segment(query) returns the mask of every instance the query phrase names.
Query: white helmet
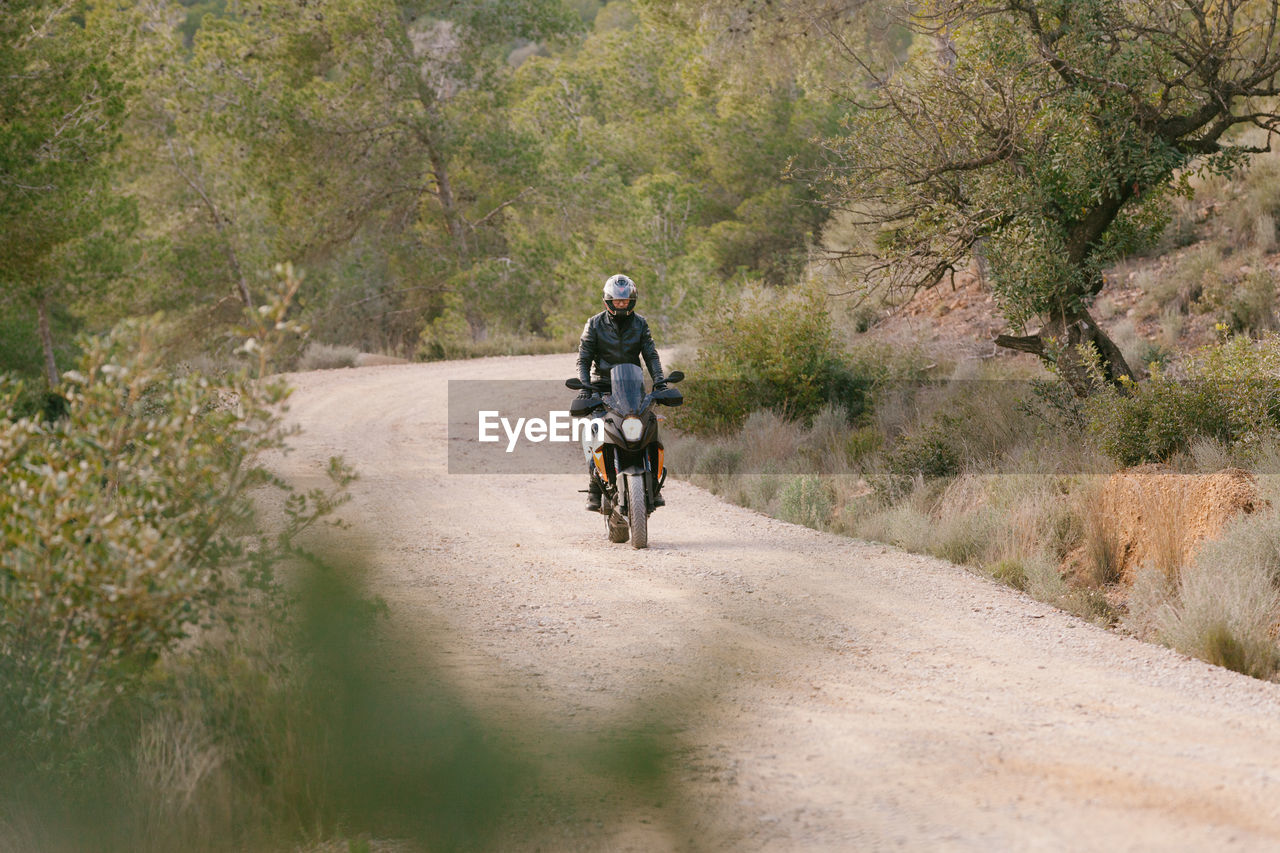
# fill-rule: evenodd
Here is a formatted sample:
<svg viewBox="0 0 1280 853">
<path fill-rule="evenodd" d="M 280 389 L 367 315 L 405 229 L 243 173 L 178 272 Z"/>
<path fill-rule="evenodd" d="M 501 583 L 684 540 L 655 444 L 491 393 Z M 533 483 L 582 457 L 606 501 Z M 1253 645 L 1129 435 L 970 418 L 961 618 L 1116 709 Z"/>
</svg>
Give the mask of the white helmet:
<svg viewBox="0 0 1280 853">
<path fill-rule="evenodd" d="M 638 291 L 634 282 L 625 275 L 617 274 L 606 280 L 603 289 L 603 299 L 606 311 L 613 317 L 628 317 L 633 314 L 638 297 Z M 627 300 L 627 306 L 619 307 L 613 303 L 617 300 Z"/>
</svg>

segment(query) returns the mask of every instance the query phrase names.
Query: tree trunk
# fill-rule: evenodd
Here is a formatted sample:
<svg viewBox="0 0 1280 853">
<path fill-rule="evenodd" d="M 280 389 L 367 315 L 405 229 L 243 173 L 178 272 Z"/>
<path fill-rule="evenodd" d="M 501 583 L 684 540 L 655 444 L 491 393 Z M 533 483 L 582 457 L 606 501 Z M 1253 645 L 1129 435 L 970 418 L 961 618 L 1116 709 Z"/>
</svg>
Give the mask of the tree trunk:
<svg viewBox="0 0 1280 853">
<path fill-rule="evenodd" d="M 47 296 L 41 295 L 37 302 L 38 326 L 43 351 L 45 372 L 46 377 L 50 391 L 57 391 L 60 384 L 60 373 L 57 366 L 54 350 L 54 344 L 50 326 L 48 300 Z"/>
<path fill-rule="evenodd" d="M 189 173 L 181 167 L 172 140 L 169 140 L 168 146 L 172 163 L 178 174 L 201 199 L 220 239 L 239 298 L 246 309 L 252 310 L 254 306 L 246 278 L 239 262 L 237 254 L 225 227 L 223 217 L 217 206 L 205 188 L 194 153 L 188 145 L 187 151 L 188 157 L 192 163 L 192 168 Z"/>
<path fill-rule="evenodd" d="M 437 195 L 447 230 L 457 246 L 460 258 L 466 258 L 468 254 L 468 243 L 462 217 L 453 192 L 448 165 L 443 154 L 435 143 L 433 135 L 427 127 L 421 127 L 419 134 L 420 139 L 426 147 L 432 176 L 436 183 Z"/>
<path fill-rule="evenodd" d="M 1133 380 L 1134 375 L 1121 351 L 1085 310 L 1081 309 L 1073 313 L 1050 320 L 1038 333 L 1028 336 L 998 335 L 994 342 L 999 346 L 1037 355 L 1056 370 L 1077 396 L 1083 398 L 1095 393 L 1106 383 L 1123 389 L 1123 379 Z"/>
</svg>

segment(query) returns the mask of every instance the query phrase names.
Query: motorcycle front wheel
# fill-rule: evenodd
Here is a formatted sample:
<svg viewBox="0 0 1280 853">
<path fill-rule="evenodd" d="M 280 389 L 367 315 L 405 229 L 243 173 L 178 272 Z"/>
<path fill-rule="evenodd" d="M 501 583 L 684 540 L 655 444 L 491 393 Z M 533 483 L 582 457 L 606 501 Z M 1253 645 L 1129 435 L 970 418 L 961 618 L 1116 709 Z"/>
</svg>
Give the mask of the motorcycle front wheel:
<svg viewBox="0 0 1280 853">
<path fill-rule="evenodd" d="M 632 546 L 637 549 L 647 548 L 647 511 L 644 476 L 628 476 L 628 515 Z"/>
</svg>

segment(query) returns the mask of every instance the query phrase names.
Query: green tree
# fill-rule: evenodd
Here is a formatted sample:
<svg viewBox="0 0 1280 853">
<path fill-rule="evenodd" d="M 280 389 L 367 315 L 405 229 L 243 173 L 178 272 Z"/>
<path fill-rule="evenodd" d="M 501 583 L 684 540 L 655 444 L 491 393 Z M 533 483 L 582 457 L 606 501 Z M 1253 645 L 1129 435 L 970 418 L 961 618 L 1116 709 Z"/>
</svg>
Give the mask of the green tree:
<svg viewBox="0 0 1280 853">
<path fill-rule="evenodd" d="M 536 149 L 506 122 L 504 90 L 512 72 L 505 58 L 518 41 L 552 39 L 579 21 L 554 1 L 451 3 L 322 0 L 311 4 L 234 5 L 225 17 L 206 17 L 193 35 L 190 59 L 168 63 L 170 101 L 156 114 L 164 149 L 181 188 L 201 214 L 204 236 L 188 242 L 192 249 L 216 245 L 241 301 L 249 301 L 249 284 L 241 271 L 287 257 L 313 270 L 312 310 L 323 328 L 370 334 L 354 324 L 382 325 L 378 343 L 401 348 L 414 344 L 423 319 L 441 311 L 443 295 L 455 295 L 476 338 L 484 335 L 489 321 L 503 322 L 512 314 L 510 294 L 528 282 L 502 287 L 521 268 L 503 233 L 511 208 L 525 202 Z"/>
<path fill-rule="evenodd" d="M 1232 169 L 1257 148 L 1229 132 L 1243 125 L 1263 128 L 1269 138 L 1280 115 L 1274 110 L 1280 54 L 1275 35 L 1280 10 L 1275 4 L 1229 0 L 1218 3 L 1001 0 L 978 2 L 946 0 L 922 7 L 909 24 L 917 38 L 906 63 L 877 72 L 873 87 L 849 94 L 858 104 L 845 133 L 829 140 L 831 167 L 825 175 L 828 201 L 875 231 L 874 243 L 851 251 L 868 280 L 907 290 L 934 287 L 976 252 L 986 256 L 999 302 L 1012 325 L 1041 324 L 1033 335 L 1001 335 L 996 343 L 1053 360 L 1079 395 L 1091 392 L 1093 372 L 1080 352 L 1096 351 L 1103 378 L 1115 382 L 1132 374 L 1122 355 L 1089 314 L 1090 303 L 1104 285 L 1103 268 L 1159 234 L 1170 194 L 1183 189 L 1189 169 Z M 850 50 L 870 70 L 871 58 Z"/>
<path fill-rule="evenodd" d="M 110 153 L 117 144 L 125 97 L 128 40 L 116 8 L 82 10 L 81 4 L 17 0 L 5 4 L 0 27 L 0 300 L 36 314 L 43 353 L 43 372 L 51 389 L 60 384 L 52 328 L 55 310 L 73 296 L 77 286 L 95 281 L 91 268 L 104 262 L 117 239 L 103 239 L 106 232 L 127 220 L 127 206 L 110 191 Z"/>
<path fill-rule="evenodd" d="M 583 313 L 598 306 L 598 282 L 612 272 L 625 271 L 641 284 L 643 312 L 661 327 L 697 311 L 702 294 L 715 289 L 713 282 L 748 278 L 779 286 L 796 282 L 828 216 L 806 183 L 787 178 L 789 164 L 815 165 L 819 151 L 810 140 L 835 128 L 835 111 L 798 84 L 794 76 L 749 80 L 736 78 L 736 67 L 708 59 L 708 42 L 680 19 L 668 21 L 641 6 L 631 29 L 598 30 L 573 50 L 525 61 L 517 74 L 520 94 L 515 106 L 517 125 L 538 140 L 543 151 L 534 210 L 525 210 L 522 225 L 552 249 L 559 299 L 548 322 L 563 331 L 580 326 Z"/>
</svg>

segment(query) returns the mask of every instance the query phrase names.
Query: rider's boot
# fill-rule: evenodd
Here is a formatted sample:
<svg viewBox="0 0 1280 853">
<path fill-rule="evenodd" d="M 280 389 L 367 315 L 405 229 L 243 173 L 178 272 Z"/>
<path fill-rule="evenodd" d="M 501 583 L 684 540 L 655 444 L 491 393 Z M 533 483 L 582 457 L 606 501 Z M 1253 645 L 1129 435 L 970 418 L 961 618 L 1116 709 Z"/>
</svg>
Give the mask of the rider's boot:
<svg viewBox="0 0 1280 853">
<path fill-rule="evenodd" d="M 665 506 L 665 502 L 661 492 L 661 486 L 659 485 L 655 487 L 653 499 L 653 505 L 655 509 L 659 507 Z"/>
<path fill-rule="evenodd" d="M 592 512 L 599 512 L 601 508 L 602 493 L 600 483 L 593 475 L 589 480 L 588 497 L 586 509 Z"/>
</svg>

